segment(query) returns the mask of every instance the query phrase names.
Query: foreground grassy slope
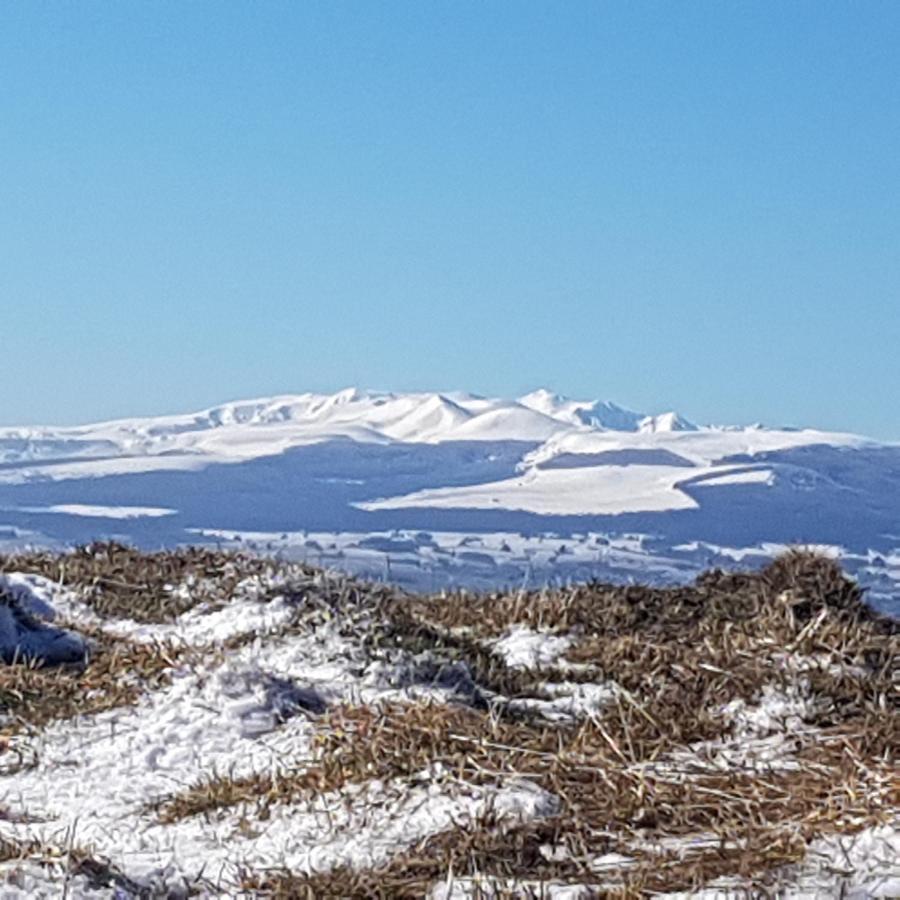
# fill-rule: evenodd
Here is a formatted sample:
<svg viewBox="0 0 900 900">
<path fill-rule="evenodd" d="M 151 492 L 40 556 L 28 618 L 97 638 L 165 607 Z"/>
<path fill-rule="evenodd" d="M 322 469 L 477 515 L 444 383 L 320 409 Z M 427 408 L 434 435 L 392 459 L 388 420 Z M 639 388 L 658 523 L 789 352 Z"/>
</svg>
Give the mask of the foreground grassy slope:
<svg viewBox="0 0 900 900">
<path fill-rule="evenodd" d="M 482 895 L 542 896 L 564 888 L 588 896 L 639 896 L 719 885 L 730 890 L 772 891 L 819 881 L 839 888 L 868 877 L 865 862 L 818 866 L 814 852 L 836 837 L 883 835 L 890 851 L 900 811 L 897 623 L 871 613 L 856 585 L 832 561 L 801 552 L 789 553 L 759 573 L 707 573 L 690 586 L 666 589 L 598 584 L 536 592 L 414 596 L 301 567 L 199 550 L 146 555 L 117 545 L 97 545 L 62 557 L 42 554 L 5 558 L 0 571 L 38 574 L 75 597 L 68 623 L 93 640 L 93 656 L 82 665 L 64 668 L 0 666 L 0 827 L 0 878 L 52 877 L 79 878 L 82 888 L 134 896 L 179 893 L 303 897 Z M 197 679 L 198 689 L 241 657 L 266 675 L 270 735 L 291 734 L 290 750 L 262 765 L 222 767 L 198 744 L 190 779 L 163 789 L 149 788 L 115 813 L 108 826 L 174 840 L 186 835 L 223 863 L 213 876 L 206 865 L 161 882 L 137 848 L 131 856 L 99 838 L 67 846 L 53 837 L 65 831 L 68 806 L 56 801 L 29 808 L 38 787 L 64 777 L 41 757 L 41 747 L 107 720 L 149 729 L 143 710 Z M 315 645 L 336 647 L 328 665 L 346 659 L 340 688 L 282 658 Z M 423 827 L 406 802 L 451 803 L 463 796 L 480 798 L 447 818 Z M 333 802 L 343 808 L 301 834 L 320 854 L 294 852 L 302 817 Z M 277 609 L 280 617 L 262 626 L 206 628 L 212 622 Z M 349 857 L 328 849 L 362 829 L 373 837 Z M 872 878 L 900 877 L 890 860 Z M 15 796 L 27 773 L 32 794 Z"/>
</svg>

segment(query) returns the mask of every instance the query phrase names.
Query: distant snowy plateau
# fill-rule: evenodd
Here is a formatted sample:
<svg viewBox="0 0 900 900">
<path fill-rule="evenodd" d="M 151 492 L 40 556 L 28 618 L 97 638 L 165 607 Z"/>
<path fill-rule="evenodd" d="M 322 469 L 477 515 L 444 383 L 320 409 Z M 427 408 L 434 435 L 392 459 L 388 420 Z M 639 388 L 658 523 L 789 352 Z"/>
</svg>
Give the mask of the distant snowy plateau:
<svg viewBox="0 0 900 900">
<path fill-rule="evenodd" d="M 142 547 L 209 542 L 309 561 L 428 591 L 460 585 L 482 588 L 592 579 L 684 582 L 706 567 L 760 564 L 787 544 L 817 545 L 839 555 L 878 607 L 900 614 L 900 447 L 842 433 L 758 427 L 699 427 L 673 413 L 647 417 L 607 402 L 578 402 L 540 390 L 514 401 L 464 394 L 411 394 L 350 391 L 329 395 L 303 394 L 228 404 L 195 414 L 114 421 L 85 427 L 0 428 L 0 550 L 30 545 L 61 547 L 97 539 L 119 539 Z"/>
</svg>

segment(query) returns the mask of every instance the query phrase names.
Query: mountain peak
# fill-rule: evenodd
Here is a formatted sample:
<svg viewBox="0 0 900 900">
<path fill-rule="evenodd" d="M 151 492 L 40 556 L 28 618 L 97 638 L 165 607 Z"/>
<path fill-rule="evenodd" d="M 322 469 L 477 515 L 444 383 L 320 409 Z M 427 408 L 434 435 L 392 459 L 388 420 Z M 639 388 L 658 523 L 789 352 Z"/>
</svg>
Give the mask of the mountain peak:
<svg viewBox="0 0 900 900">
<path fill-rule="evenodd" d="M 641 420 L 645 418 L 644 414 L 634 412 L 609 401 L 583 401 L 573 400 L 544 388 L 540 388 L 518 399 L 519 404 L 569 425 L 621 431 L 636 431 Z"/>
<path fill-rule="evenodd" d="M 643 433 L 678 432 L 688 432 L 699 431 L 698 426 L 675 412 L 671 411 L 660 415 L 644 417 L 639 423 L 638 430 Z"/>
</svg>

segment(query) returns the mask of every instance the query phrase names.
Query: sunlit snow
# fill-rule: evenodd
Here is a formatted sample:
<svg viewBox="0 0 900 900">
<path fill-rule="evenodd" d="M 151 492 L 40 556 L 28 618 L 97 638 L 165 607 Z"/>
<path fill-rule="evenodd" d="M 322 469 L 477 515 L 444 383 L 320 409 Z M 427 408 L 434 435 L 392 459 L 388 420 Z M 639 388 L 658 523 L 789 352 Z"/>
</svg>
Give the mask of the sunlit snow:
<svg viewBox="0 0 900 900">
<path fill-rule="evenodd" d="M 394 393 L 349 389 L 330 395 L 306 393 L 230 403 L 193 413 L 121 420 L 77 427 L 0 428 L 0 549 L 39 544 L 59 548 L 96 539 L 117 539 L 148 548 L 204 541 L 307 559 L 424 590 L 463 584 L 481 587 L 597 577 L 684 581 L 706 566 L 765 561 L 775 548 L 799 543 L 834 546 L 846 567 L 868 587 L 871 602 L 896 611 L 900 596 L 900 445 L 883 444 L 855 435 L 806 429 L 697 425 L 675 411 L 649 414 L 606 401 L 573 400 L 540 389 L 515 400 L 460 393 Z M 628 556 L 619 552 L 631 535 L 640 542 Z"/>
</svg>

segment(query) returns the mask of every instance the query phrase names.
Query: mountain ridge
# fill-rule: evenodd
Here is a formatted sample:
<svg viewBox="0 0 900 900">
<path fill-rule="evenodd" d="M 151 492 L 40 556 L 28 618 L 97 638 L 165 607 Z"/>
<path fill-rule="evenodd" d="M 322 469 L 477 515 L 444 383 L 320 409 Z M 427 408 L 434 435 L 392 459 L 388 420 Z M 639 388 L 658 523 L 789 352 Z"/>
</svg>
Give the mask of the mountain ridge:
<svg viewBox="0 0 900 900">
<path fill-rule="evenodd" d="M 126 419 L 72 428 L 0 429 L 0 547 L 64 546 L 111 538 L 150 548 L 227 541 L 424 588 L 464 583 L 486 587 L 547 579 L 628 578 L 633 571 L 676 582 L 699 567 L 770 556 L 771 547 L 808 543 L 831 548 L 892 609 L 900 599 L 900 447 L 849 434 L 807 429 L 695 425 L 674 412 L 648 416 L 607 401 L 574 401 L 542 389 L 512 400 L 459 392 L 399 393 L 348 389 L 332 394 L 290 394 L 233 402 L 182 415 Z"/>
<path fill-rule="evenodd" d="M 358 441 L 422 443 L 507 440 L 545 442 L 560 434 L 661 434 L 714 432 L 740 434 L 761 433 L 834 435 L 812 429 L 764 428 L 760 426 L 699 426 L 675 411 L 650 414 L 629 409 L 608 400 L 574 400 L 542 388 L 515 399 L 491 398 L 463 392 L 390 392 L 348 388 L 331 394 L 301 393 L 232 401 L 194 412 L 116 419 L 73 426 L 0 427 L 0 463 L 19 463 L 109 455 L 138 456 L 184 453 L 220 453 L 226 457 L 247 458 L 343 436 Z M 842 444 L 848 435 L 840 434 Z"/>
</svg>

